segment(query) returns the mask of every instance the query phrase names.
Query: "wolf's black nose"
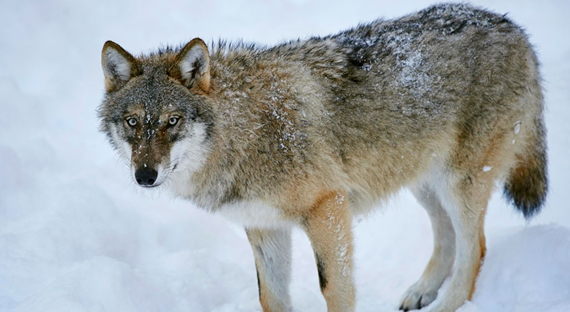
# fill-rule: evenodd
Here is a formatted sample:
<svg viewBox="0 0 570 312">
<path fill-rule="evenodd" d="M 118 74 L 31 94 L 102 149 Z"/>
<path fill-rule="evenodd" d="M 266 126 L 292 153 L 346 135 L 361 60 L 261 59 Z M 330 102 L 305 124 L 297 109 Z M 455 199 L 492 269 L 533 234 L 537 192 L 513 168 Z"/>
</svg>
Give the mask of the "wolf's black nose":
<svg viewBox="0 0 570 312">
<path fill-rule="evenodd" d="M 158 173 L 156 170 L 148 168 L 142 168 L 137 170 L 136 169 L 135 176 L 136 180 L 139 185 L 144 186 L 151 186 L 155 183 Z"/>
</svg>

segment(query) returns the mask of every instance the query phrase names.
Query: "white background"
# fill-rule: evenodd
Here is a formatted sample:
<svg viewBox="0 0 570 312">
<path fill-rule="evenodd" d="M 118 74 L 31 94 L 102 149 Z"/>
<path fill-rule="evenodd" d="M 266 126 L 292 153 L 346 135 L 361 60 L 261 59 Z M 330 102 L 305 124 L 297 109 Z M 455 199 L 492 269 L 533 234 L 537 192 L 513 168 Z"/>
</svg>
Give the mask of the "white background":
<svg viewBox="0 0 570 312">
<path fill-rule="evenodd" d="M 243 230 L 218 217 L 207 214 L 187 202 L 170 198 L 166 192 L 141 190 L 132 183 L 126 168 L 99 131 L 95 111 L 103 96 L 103 77 L 100 65 L 100 51 L 105 40 L 112 39 L 134 54 L 145 53 L 161 45 L 184 43 L 198 36 L 207 41 L 222 39 L 252 41 L 269 45 L 290 39 L 329 34 L 381 17 L 392 18 L 429 6 L 434 1 L 315 1 L 293 0 L 271 1 L 112 1 L 16 1 L 2 0 L 0 4 L 0 311 L 260 311 L 253 258 Z M 566 197 L 570 191 L 570 39 L 570 1 L 488 1 L 473 2 L 497 12 L 504 13 L 527 30 L 541 60 L 546 98 L 551 190 L 544 212 L 528 223 L 496 193 L 490 204 L 486 227 L 489 249 L 472 302 L 467 302 L 461 311 L 570 311 L 570 206 Z M 406 190 L 377 213 L 355 222 L 357 311 L 396 311 L 400 295 L 419 277 L 430 255 L 432 246 L 431 229 L 427 215 Z M 294 272 L 292 286 L 294 311 L 325 311 L 325 304 L 321 296 L 312 252 L 305 236 L 298 230 L 294 235 Z"/>
</svg>

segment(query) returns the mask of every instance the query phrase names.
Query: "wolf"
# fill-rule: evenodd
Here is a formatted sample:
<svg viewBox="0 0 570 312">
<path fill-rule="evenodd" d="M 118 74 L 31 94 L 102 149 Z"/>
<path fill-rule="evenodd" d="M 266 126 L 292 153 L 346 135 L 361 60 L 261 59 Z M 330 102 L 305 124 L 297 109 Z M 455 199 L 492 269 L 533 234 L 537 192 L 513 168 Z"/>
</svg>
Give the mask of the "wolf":
<svg viewBox="0 0 570 312">
<path fill-rule="evenodd" d="M 106 92 L 99 110 L 102 130 L 130 167 L 133 180 L 143 188 L 162 187 L 208 211 L 243 224 L 255 258 L 262 311 L 290 311 L 291 229 L 299 226 L 307 235 L 314 251 L 320 286 L 329 312 L 355 311 L 352 217 L 365 213 L 406 186 L 427 211 L 433 227 L 434 251 L 420 279 L 405 292 L 399 307 L 405 311 L 427 307 L 432 311 L 454 311 L 471 298 L 485 250 L 484 217 L 494 186 L 503 184 L 504 196 L 528 219 L 540 211 L 547 193 L 547 163 L 543 99 L 538 60 L 525 32 L 507 17 L 465 4 L 440 4 L 394 20 L 377 20 L 333 35 L 290 41 L 271 47 L 242 43 L 213 42 L 209 47 L 199 37 L 180 47 L 166 47 L 152 53 L 135 57 L 111 40 L 103 44 L 102 61 Z M 438 291 L 446 278 L 450 287 Z"/>
</svg>

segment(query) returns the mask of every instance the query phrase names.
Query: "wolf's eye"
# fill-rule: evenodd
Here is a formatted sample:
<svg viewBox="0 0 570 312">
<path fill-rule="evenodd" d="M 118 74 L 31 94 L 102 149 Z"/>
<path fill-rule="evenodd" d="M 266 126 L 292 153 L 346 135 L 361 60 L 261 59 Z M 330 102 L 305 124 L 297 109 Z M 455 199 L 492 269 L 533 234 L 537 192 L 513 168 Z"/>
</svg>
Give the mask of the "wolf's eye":
<svg viewBox="0 0 570 312">
<path fill-rule="evenodd" d="M 132 127 L 135 127 L 137 125 L 137 121 L 136 118 L 132 117 L 130 117 L 126 119 L 127 124 Z"/>
<path fill-rule="evenodd" d="M 177 116 L 172 116 L 168 118 L 170 119 L 169 120 L 168 122 L 170 126 L 173 126 L 177 124 L 179 119 L 179 117 Z"/>
</svg>

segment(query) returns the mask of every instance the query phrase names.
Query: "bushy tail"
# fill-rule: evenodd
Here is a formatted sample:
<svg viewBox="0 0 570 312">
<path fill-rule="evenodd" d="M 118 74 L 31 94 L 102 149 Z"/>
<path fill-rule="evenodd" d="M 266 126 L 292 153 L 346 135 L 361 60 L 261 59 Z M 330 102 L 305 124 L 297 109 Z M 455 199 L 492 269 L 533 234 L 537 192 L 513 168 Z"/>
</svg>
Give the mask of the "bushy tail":
<svg viewBox="0 0 570 312">
<path fill-rule="evenodd" d="M 522 212 L 525 218 L 529 219 L 540 211 L 547 195 L 548 184 L 547 171 L 546 138 L 546 132 L 541 115 L 535 119 L 535 128 L 531 135 L 523 155 L 517 155 L 519 161 L 511 171 L 504 184 L 504 194 L 508 201 L 512 203 L 518 210 Z"/>
</svg>

